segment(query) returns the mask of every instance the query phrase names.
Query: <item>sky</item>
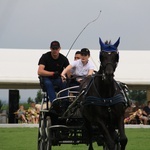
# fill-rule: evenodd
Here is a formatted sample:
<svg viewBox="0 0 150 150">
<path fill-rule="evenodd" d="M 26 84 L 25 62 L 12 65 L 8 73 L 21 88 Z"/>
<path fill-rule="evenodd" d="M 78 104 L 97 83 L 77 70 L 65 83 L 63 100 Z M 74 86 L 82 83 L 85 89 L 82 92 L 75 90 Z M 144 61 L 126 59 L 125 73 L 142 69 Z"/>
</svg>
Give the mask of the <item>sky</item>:
<svg viewBox="0 0 150 150">
<path fill-rule="evenodd" d="M 51 41 L 56 40 L 60 42 L 62 49 L 70 49 L 73 43 L 72 49 L 80 49 L 84 47 L 91 49 L 99 49 L 99 36 L 103 41 L 107 40 L 111 40 L 113 44 L 120 36 L 121 39 L 119 49 L 128 50 L 150 50 L 150 21 L 149 17 L 150 11 L 149 7 L 150 5 L 150 0 L 43 0 L 0 0 L 0 48 L 8 48 L 31 49 L 48 49 Z M 27 96 L 35 98 L 36 92 L 31 91 L 27 93 L 27 89 L 21 95 L 22 99 L 27 99 Z M 0 98 L 6 94 L 8 97 L 8 91 L 4 90 L 0 90 Z M 99 17 L 96 21 L 91 23 L 87 27 L 86 25 L 98 17 L 99 13 L 101 13 Z M 74 42 L 77 37 L 77 40 L 74 44 Z"/>
<path fill-rule="evenodd" d="M 19 101 L 22 102 L 27 102 L 27 101 L 29 97 L 33 99 L 31 100 L 35 100 L 35 98 L 37 94 L 38 90 L 36 89 L 19 89 L 19 93 L 20 97 Z M 9 90 L 7 89 L 0 89 L 0 100 L 4 103 L 6 104 L 9 103 Z M 13 90 L 12 88 L 11 90 Z"/>
<path fill-rule="evenodd" d="M 149 44 L 150 40 L 149 36 L 150 34 L 150 21 L 149 17 L 150 11 L 149 7 L 150 5 L 150 0 L 43 0 L 45 1 L 39 0 L 0 0 L 0 48 L 14 48 L 41 49 L 45 49 L 49 48 L 49 45 L 52 40 L 56 40 L 60 41 L 62 49 L 69 49 L 81 31 L 84 30 L 77 40 L 73 46 L 74 49 L 80 49 L 83 47 L 87 47 L 90 49 L 99 49 L 98 37 L 101 37 L 103 41 L 110 40 L 114 43 L 120 36 L 121 42 L 119 48 L 125 50 L 140 50 L 144 49 L 149 50 L 150 48 Z M 87 24 L 98 16 L 100 11 L 101 11 L 100 17 L 94 22 L 90 24 L 84 29 Z"/>
</svg>

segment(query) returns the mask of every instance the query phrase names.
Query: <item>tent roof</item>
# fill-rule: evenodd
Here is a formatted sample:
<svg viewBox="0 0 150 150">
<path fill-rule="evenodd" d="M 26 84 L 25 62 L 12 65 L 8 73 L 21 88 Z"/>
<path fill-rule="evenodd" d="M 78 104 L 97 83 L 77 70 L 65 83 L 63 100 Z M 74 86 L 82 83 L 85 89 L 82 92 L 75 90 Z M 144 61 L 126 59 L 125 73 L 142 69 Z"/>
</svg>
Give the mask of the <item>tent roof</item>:
<svg viewBox="0 0 150 150">
<path fill-rule="evenodd" d="M 42 54 L 50 50 L 46 49 L 43 49 L 45 50 L 39 49 L 38 50 L 32 49 L 0 49 L 0 87 L 1 89 L 20 88 L 24 89 L 29 88 L 27 89 L 39 88 L 39 82 L 37 73 L 38 65 L 38 61 Z M 150 85 L 150 72 L 149 68 L 150 62 L 149 55 L 150 57 L 150 51 L 146 50 L 119 50 L 120 59 L 119 60 L 118 66 L 115 72 L 115 79 L 125 83 L 129 85 L 139 85 L 149 87 Z M 91 54 L 90 60 L 91 59 L 95 65 L 95 70 L 99 70 L 99 50 L 90 50 Z M 70 62 L 73 61 L 74 55 L 74 53 L 78 50 L 71 50 L 67 56 Z M 61 50 L 60 52 L 65 55 L 68 53 L 68 50 Z"/>
</svg>

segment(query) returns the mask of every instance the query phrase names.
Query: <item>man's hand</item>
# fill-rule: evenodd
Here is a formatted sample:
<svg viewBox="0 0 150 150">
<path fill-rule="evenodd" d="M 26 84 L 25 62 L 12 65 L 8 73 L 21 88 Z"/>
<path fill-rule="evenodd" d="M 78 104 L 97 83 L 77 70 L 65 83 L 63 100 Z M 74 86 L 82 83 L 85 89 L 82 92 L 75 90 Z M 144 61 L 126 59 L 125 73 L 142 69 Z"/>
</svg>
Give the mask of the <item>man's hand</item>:
<svg viewBox="0 0 150 150">
<path fill-rule="evenodd" d="M 57 71 L 55 71 L 53 75 L 54 78 L 58 78 L 60 75 L 61 74 Z"/>
</svg>

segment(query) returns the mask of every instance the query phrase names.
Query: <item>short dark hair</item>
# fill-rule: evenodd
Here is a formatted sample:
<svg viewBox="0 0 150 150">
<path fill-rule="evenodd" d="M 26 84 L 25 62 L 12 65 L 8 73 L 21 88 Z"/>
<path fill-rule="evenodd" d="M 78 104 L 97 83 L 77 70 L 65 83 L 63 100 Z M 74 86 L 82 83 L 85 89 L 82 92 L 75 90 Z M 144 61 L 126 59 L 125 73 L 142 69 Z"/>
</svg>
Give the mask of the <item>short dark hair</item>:
<svg viewBox="0 0 150 150">
<path fill-rule="evenodd" d="M 88 48 L 84 48 L 82 49 L 81 50 L 81 55 L 89 55 L 90 57 L 90 52 Z"/>
<path fill-rule="evenodd" d="M 76 51 L 75 55 L 76 54 L 81 54 L 81 51 Z"/>
<path fill-rule="evenodd" d="M 52 49 L 56 49 L 60 48 L 60 43 L 57 41 L 52 41 L 50 45 L 51 50 Z"/>
</svg>

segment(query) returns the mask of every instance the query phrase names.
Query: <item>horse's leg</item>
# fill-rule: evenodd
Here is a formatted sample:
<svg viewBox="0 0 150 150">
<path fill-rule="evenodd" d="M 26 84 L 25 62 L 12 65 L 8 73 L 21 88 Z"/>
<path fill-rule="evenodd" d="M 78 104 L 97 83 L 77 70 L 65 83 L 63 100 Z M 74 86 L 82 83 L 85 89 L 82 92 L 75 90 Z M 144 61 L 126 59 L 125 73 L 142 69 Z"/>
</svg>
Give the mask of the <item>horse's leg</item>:
<svg viewBox="0 0 150 150">
<path fill-rule="evenodd" d="M 88 150 L 95 150 L 93 149 L 92 138 L 92 127 L 88 128 L 88 134 L 89 142 L 89 146 Z"/>
<path fill-rule="evenodd" d="M 109 132 L 109 133 L 114 142 L 116 143 L 117 135 L 116 131 L 114 127 L 110 127 L 108 128 Z"/>
<path fill-rule="evenodd" d="M 89 147 L 88 150 L 95 150 L 93 149 L 92 140 L 92 128 L 89 122 L 86 120 L 85 123 L 85 127 L 87 132 L 86 132 L 88 135 L 87 134 L 88 140 Z"/>
<path fill-rule="evenodd" d="M 94 150 L 93 147 L 92 142 L 90 142 L 89 147 L 89 149 L 87 150 Z"/>
<path fill-rule="evenodd" d="M 102 129 L 102 134 L 103 132 L 104 139 L 109 150 L 114 150 L 115 148 L 115 143 L 112 138 L 110 134 L 108 129 L 103 122 L 99 121 L 98 120 L 98 125 L 99 129 Z"/>
<path fill-rule="evenodd" d="M 124 123 L 124 117 L 121 117 L 120 122 L 119 120 L 118 128 L 120 135 L 120 140 L 121 150 L 125 150 L 126 145 L 128 141 L 128 140 L 125 134 Z"/>
</svg>

